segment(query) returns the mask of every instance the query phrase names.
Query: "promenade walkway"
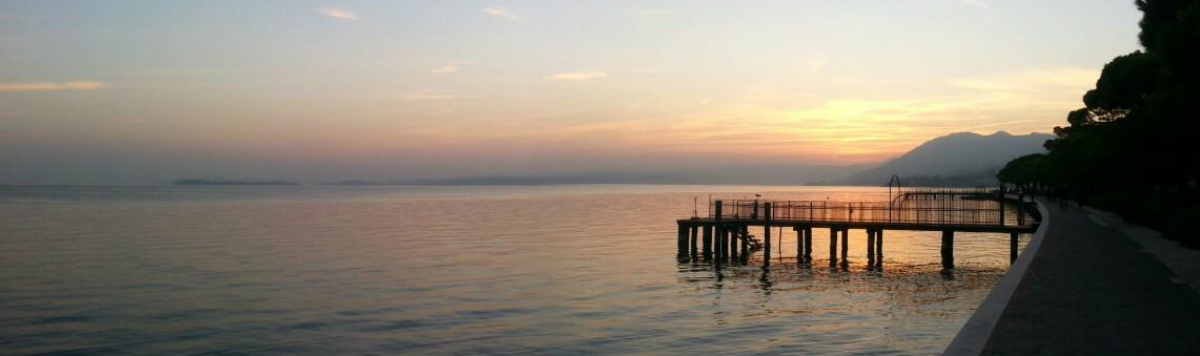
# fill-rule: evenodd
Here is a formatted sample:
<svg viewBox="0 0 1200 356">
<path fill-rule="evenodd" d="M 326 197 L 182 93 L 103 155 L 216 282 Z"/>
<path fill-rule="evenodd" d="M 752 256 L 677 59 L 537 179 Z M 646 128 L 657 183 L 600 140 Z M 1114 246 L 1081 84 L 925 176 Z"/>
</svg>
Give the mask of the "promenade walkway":
<svg viewBox="0 0 1200 356">
<path fill-rule="evenodd" d="M 1063 211 L 1056 202 L 1041 200 L 1049 215 L 1049 224 L 1042 244 L 997 322 L 982 351 L 985 355 L 1200 355 L 1200 293 L 1183 283 L 1154 256 L 1144 252 L 1142 247 L 1098 214 L 1077 209 L 1074 205 Z"/>
</svg>

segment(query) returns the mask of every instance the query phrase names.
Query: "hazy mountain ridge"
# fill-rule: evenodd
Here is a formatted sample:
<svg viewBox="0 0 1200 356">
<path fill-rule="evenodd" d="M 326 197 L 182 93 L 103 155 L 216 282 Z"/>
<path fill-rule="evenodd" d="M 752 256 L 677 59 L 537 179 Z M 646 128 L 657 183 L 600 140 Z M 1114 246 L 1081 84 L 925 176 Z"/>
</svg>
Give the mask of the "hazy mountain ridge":
<svg viewBox="0 0 1200 356">
<path fill-rule="evenodd" d="M 865 169 L 865 165 L 829 166 L 730 166 L 706 168 L 665 170 L 656 172 L 642 171 L 597 171 L 536 175 L 496 175 L 461 177 L 441 179 L 424 179 L 380 182 L 355 180 L 332 183 L 336 185 L 542 185 L 565 184 L 714 184 L 737 185 L 800 185 L 813 182 L 842 178 Z"/>
<path fill-rule="evenodd" d="M 922 178 L 928 182 L 935 182 L 934 176 L 942 179 L 980 184 L 990 183 L 994 178 L 994 173 L 1014 158 L 1029 154 L 1046 152 L 1043 143 L 1054 136 L 1049 134 L 1034 133 L 1026 135 L 1012 135 L 1002 130 L 987 136 L 966 132 L 956 133 L 936 138 L 926 142 L 903 155 L 875 167 L 836 182 L 841 184 L 864 185 L 883 185 L 894 175 L 904 178 Z M 957 179 L 960 177 L 972 177 L 972 179 Z"/>
<path fill-rule="evenodd" d="M 346 180 L 322 184 L 356 186 L 385 185 L 505 186 L 573 184 L 702 184 L 725 185 L 885 185 L 893 174 L 900 176 L 905 185 L 942 186 L 982 186 L 994 184 L 996 172 L 1012 159 L 1027 154 L 1044 152 L 1043 143 L 1054 136 L 1046 134 L 1013 135 L 1000 131 L 986 136 L 973 133 L 956 133 L 932 139 L 904 154 L 881 164 L 837 165 L 737 165 L 701 168 L 684 168 L 647 171 L 602 170 L 562 173 L 519 175 L 491 175 L 403 180 Z"/>
</svg>

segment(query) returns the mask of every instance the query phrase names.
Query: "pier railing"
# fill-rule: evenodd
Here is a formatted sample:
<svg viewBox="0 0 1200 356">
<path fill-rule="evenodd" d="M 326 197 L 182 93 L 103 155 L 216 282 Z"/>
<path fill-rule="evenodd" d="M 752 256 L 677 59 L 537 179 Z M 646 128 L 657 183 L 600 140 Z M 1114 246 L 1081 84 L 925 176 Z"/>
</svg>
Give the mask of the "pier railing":
<svg viewBox="0 0 1200 356">
<path fill-rule="evenodd" d="M 961 225 L 986 225 L 991 226 L 1004 225 L 1003 204 L 994 198 L 998 197 L 997 190 L 981 189 L 947 189 L 943 190 L 919 190 L 900 193 L 886 201 L 855 202 L 828 201 L 723 200 L 722 220 L 766 220 L 766 203 L 771 203 L 771 220 L 823 222 L 846 222 L 869 223 Z M 715 210 L 710 206 L 709 217 L 715 217 Z"/>
</svg>

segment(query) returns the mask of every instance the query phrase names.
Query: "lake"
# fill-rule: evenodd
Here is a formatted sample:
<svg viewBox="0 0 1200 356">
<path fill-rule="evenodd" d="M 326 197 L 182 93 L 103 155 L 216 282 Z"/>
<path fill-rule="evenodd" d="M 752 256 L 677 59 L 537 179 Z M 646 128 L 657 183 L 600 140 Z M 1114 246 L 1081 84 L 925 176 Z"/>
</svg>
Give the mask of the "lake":
<svg viewBox="0 0 1200 356">
<path fill-rule="evenodd" d="M 516 187 L 336 187 L 332 186 L 186 187 L 0 187 L 0 354 L 161 355 L 165 354 L 456 355 L 863 354 L 923 355 L 940 353 L 1008 267 L 1008 235 L 956 233 L 956 270 L 941 273 L 938 233 L 886 231 L 883 271 L 866 269 L 865 231 L 850 231 L 850 269 L 808 268 L 795 264 L 795 233 L 786 229 L 769 272 L 752 265 L 718 270 L 707 264 L 676 261 L 676 220 L 705 212 L 709 197 L 820 200 L 886 200 L 886 188 L 836 187 L 568 185 Z M 813 266 L 827 262 L 828 230 L 814 229 Z"/>
</svg>

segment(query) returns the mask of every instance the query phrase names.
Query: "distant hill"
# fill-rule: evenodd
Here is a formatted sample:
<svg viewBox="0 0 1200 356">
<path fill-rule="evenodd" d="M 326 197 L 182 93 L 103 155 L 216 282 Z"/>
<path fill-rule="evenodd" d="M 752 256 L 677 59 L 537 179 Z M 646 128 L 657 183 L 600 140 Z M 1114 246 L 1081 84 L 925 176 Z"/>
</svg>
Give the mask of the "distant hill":
<svg viewBox="0 0 1200 356">
<path fill-rule="evenodd" d="M 192 179 L 181 179 L 173 182 L 172 185 L 251 185 L 255 186 L 270 185 L 299 185 L 298 183 L 282 181 L 249 181 L 227 180 Z"/>
<path fill-rule="evenodd" d="M 847 178 L 834 182 L 855 185 L 885 185 L 892 175 L 898 175 L 903 181 L 909 178 L 905 185 L 994 185 L 994 174 L 1009 161 L 1022 155 L 1045 152 L 1043 145 L 1046 140 L 1054 137 L 1049 134 L 1012 135 L 1002 130 L 993 134 L 985 136 L 973 133 L 956 133 L 932 139 L 903 155 L 888 161 L 877 167 L 852 175 Z"/>
<path fill-rule="evenodd" d="M 727 166 L 707 168 L 663 170 L 659 171 L 599 171 L 533 175 L 507 176 L 502 175 L 476 176 L 439 179 L 424 179 L 401 181 L 377 181 L 349 180 L 329 184 L 338 185 L 544 185 L 567 184 L 718 184 L 741 185 L 796 185 L 842 178 L 862 170 L 867 166 L 859 165 L 848 166 Z"/>
</svg>

